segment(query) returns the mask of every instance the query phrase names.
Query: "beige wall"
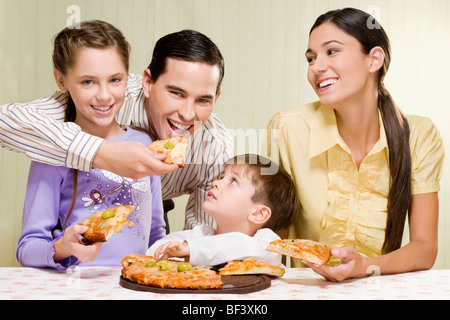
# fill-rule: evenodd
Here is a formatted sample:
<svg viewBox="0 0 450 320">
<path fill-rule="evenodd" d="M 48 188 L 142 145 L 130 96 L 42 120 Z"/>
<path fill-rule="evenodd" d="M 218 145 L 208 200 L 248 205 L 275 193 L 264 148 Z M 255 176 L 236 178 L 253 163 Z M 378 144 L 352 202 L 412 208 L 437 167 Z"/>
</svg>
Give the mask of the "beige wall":
<svg viewBox="0 0 450 320">
<path fill-rule="evenodd" d="M 222 50 L 226 61 L 226 71 L 222 94 L 214 110 L 235 135 L 251 132 L 247 129 L 264 129 L 271 116 L 280 109 L 317 100 L 306 79 L 307 64 L 304 55 L 307 45 L 309 28 L 320 14 L 332 9 L 352 6 L 377 14 L 390 37 L 393 49 L 393 61 L 386 80 L 388 89 L 405 112 L 432 117 L 446 144 L 447 157 L 445 174 L 441 183 L 440 201 L 439 254 L 435 268 L 450 268 L 450 199 L 449 151 L 450 131 L 448 125 L 450 118 L 448 90 L 450 69 L 450 0 L 342 0 L 338 1 L 318 0 L 132 0 L 125 1 L 102 0 L 0 0 L 0 104 L 11 102 L 24 102 L 49 95 L 56 89 L 52 77 L 51 55 L 52 49 L 51 38 L 71 20 L 75 11 L 66 12 L 70 4 L 80 7 L 81 20 L 96 19 L 106 20 L 121 29 L 132 45 L 131 72 L 141 73 L 148 64 L 154 42 L 163 35 L 186 28 L 197 29 L 212 38 Z M 21 213 L 29 163 L 26 157 L 0 148 L 0 266 L 16 266 L 15 251 L 21 227 Z M 177 202 L 177 211 L 171 215 L 172 230 L 180 229 L 183 224 L 183 207 L 185 197 Z M 235 147 L 238 153 L 248 150 L 254 151 L 253 146 L 239 144 Z"/>
</svg>

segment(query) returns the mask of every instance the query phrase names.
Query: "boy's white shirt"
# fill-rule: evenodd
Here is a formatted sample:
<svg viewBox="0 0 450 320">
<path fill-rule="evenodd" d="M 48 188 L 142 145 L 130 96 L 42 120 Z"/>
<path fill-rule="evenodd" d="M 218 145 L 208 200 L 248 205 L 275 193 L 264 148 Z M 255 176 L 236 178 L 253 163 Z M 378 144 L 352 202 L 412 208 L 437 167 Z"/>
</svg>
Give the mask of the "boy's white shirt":
<svg viewBox="0 0 450 320">
<path fill-rule="evenodd" d="M 157 248 L 163 244 L 170 241 L 187 242 L 190 249 L 190 255 L 189 262 L 194 266 L 213 266 L 225 263 L 232 260 L 241 260 L 247 257 L 252 257 L 259 261 L 263 261 L 276 266 L 282 266 L 280 254 L 266 251 L 266 246 L 272 241 L 281 239 L 278 235 L 268 228 L 259 229 L 253 237 L 247 235 L 239 232 L 233 232 L 217 235 L 214 228 L 204 225 L 199 225 L 190 230 L 186 230 L 172 233 L 155 242 L 147 251 L 147 255 L 153 256 Z"/>
</svg>

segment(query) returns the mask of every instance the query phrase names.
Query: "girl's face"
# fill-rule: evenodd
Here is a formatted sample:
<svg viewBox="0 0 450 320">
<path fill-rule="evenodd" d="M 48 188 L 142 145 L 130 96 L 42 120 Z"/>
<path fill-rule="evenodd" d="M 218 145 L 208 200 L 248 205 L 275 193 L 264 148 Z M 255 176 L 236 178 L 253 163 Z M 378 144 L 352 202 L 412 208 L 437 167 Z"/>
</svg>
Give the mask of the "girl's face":
<svg viewBox="0 0 450 320">
<path fill-rule="evenodd" d="M 360 101 L 365 97 L 373 87 L 373 77 L 370 76 L 370 68 L 371 62 L 369 56 L 363 53 L 359 41 L 353 37 L 342 31 L 333 24 L 328 22 L 321 25 L 312 31 L 309 40 L 308 49 L 306 53 L 306 58 L 309 64 L 308 73 L 308 80 L 324 106 L 337 107 L 341 102 Z"/>
<path fill-rule="evenodd" d="M 77 52 L 76 62 L 74 66 L 68 70 L 66 75 L 62 75 L 57 71 L 55 71 L 55 77 L 59 87 L 62 92 L 69 92 L 76 107 L 77 113 L 75 123 L 79 125 L 85 132 L 104 138 L 108 138 L 118 128 L 115 122 L 115 117 L 122 105 L 124 101 L 128 77 L 128 73 L 116 49 L 112 48 L 101 49 L 85 48 Z"/>
</svg>

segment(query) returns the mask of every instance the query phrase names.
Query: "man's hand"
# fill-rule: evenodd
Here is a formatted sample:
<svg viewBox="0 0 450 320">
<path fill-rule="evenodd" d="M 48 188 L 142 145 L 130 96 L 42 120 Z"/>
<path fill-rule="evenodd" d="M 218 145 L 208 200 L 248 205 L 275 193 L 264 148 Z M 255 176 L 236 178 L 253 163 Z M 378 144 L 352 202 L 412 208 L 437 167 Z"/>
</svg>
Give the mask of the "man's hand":
<svg viewBox="0 0 450 320">
<path fill-rule="evenodd" d="M 162 162 L 165 158 L 165 155 L 154 153 L 141 143 L 129 141 L 120 141 L 116 142 L 108 141 L 104 141 L 98 151 L 93 161 L 93 167 L 99 169 L 103 169 L 114 173 L 118 175 L 130 178 L 137 179 L 148 176 L 155 175 L 159 176 L 168 173 L 174 172 L 178 168 L 177 164 L 169 165 Z"/>
</svg>

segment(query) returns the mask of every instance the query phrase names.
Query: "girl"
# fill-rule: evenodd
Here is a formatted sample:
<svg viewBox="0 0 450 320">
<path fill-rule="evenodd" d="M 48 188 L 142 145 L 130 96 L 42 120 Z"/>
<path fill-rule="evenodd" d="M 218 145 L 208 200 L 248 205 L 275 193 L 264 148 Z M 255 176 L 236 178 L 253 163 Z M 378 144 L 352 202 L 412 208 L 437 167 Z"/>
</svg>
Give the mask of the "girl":
<svg viewBox="0 0 450 320">
<path fill-rule="evenodd" d="M 333 267 L 309 265 L 328 280 L 336 281 L 369 275 L 374 265 L 383 273 L 397 273 L 432 268 L 437 252 L 438 194 L 443 163 L 444 149 L 438 132 L 431 120 L 423 117 L 403 115 L 384 86 L 383 80 L 389 67 L 391 56 L 389 40 L 383 28 L 368 28 L 367 23 L 371 17 L 365 12 L 351 8 L 341 10 L 331 11 L 319 17 L 311 29 L 306 58 L 309 64 L 308 80 L 319 97 L 319 102 L 283 111 L 274 116 L 268 126 L 268 152 L 275 150 L 280 152 L 272 155 L 272 159 L 280 157 L 280 164 L 290 172 L 296 182 L 302 207 L 302 211 L 290 232 L 291 237 L 312 239 L 333 247 L 332 255 L 340 259 L 341 265 Z M 410 242 L 401 248 L 403 231 L 407 213 L 409 213 Z"/>
<path fill-rule="evenodd" d="M 160 177 L 154 176 L 135 180 L 119 176 L 105 170 L 79 171 L 63 167 L 58 167 L 32 161 L 23 214 L 23 228 L 17 251 L 17 257 L 22 266 L 39 267 L 51 267 L 62 270 L 71 265 L 119 265 L 122 258 L 131 253 L 144 253 L 151 244 L 165 235 L 161 194 Z M 111 25 L 101 21 L 89 21 L 81 23 L 80 28 L 66 28 L 55 37 L 53 59 L 55 80 L 61 92 L 70 97 L 64 120 L 78 126 L 85 132 L 112 141 L 136 141 L 146 145 L 152 142 L 147 134 L 128 127 L 121 128 L 115 121 L 115 117 L 124 102 L 128 76 L 130 47 L 120 31 Z M 115 235 L 106 243 L 83 244 L 78 235 L 88 228 L 77 224 L 98 210 L 129 204 L 136 207 L 128 219 L 134 223 L 133 227 L 125 227 L 120 235 Z M 64 136 L 52 138 L 61 141 Z"/>
</svg>

